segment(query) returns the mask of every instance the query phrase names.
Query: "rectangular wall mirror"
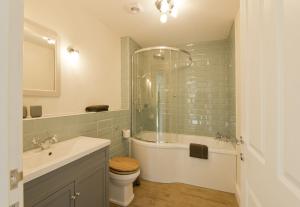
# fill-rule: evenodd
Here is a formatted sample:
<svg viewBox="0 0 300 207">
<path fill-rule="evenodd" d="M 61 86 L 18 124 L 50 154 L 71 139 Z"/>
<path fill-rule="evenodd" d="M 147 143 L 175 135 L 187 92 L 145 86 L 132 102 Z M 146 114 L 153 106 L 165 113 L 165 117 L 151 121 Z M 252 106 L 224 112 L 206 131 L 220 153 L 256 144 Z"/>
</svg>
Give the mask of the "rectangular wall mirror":
<svg viewBox="0 0 300 207">
<path fill-rule="evenodd" d="M 53 31 L 37 24 L 25 18 L 24 27 L 23 52 L 23 94 L 26 96 L 59 96 L 60 92 L 60 82 L 59 74 L 60 70 L 59 63 L 59 42 L 58 35 Z"/>
</svg>

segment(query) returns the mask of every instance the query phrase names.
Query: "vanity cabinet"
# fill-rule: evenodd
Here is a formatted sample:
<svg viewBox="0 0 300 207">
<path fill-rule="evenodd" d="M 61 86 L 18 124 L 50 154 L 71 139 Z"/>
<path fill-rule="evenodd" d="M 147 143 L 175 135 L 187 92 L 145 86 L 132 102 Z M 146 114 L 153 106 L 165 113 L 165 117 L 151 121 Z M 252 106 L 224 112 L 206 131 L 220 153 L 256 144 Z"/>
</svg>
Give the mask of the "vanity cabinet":
<svg viewBox="0 0 300 207">
<path fill-rule="evenodd" d="M 78 207 L 96 207 L 105 206 L 105 197 L 103 196 L 98 196 L 101 195 L 105 195 L 105 188 L 102 187 L 105 186 L 105 181 L 104 176 L 101 176 L 104 174 L 105 170 L 104 168 L 100 168 L 90 174 L 85 175 L 87 176 L 82 176 L 77 182 L 75 187 L 76 191 L 76 192 L 81 193 L 75 201 L 75 206 Z"/>
<path fill-rule="evenodd" d="M 106 147 L 60 168 L 24 184 L 24 206 L 27 207 L 109 207 L 109 194 L 108 190 L 109 180 L 108 169 L 109 149 Z"/>
<path fill-rule="evenodd" d="M 75 200 L 74 199 L 70 199 L 74 194 L 74 184 L 71 184 L 59 190 L 48 197 L 36 203 L 38 204 L 32 206 L 36 207 L 74 207 Z"/>
</svg>

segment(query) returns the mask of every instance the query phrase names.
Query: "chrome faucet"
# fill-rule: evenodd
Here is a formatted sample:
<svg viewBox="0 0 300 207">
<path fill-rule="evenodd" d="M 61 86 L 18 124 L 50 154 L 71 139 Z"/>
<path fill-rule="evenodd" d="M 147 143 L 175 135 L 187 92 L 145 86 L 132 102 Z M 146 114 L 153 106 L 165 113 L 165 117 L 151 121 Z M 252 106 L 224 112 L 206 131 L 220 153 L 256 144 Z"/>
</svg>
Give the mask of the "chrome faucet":
<svg viewBox="0 0 300 207">
<path fill-rule="evenodd" d="M 32 139 L 32 143 L 36 146 L 37 146 L 42 150 L 49 149 L 51 145 L 58 142 L 57 136 L 55 135 L 53 136 L 49 136 L 45 139 L 41 140 L 40 138 L 34 138 Z"/>
<path fill-rule="evenodd" d="M 215 139 L 222 142 L 231 142 L 231 140 L 229 136 L 225 136 L 218 132 L 217 133 Z"/>
<path fill-rule="evenodd" d="M 222 136 L 221 133 L 217 132 L 215 139 L 220 140 L 224 137 Z"/>
</svg>

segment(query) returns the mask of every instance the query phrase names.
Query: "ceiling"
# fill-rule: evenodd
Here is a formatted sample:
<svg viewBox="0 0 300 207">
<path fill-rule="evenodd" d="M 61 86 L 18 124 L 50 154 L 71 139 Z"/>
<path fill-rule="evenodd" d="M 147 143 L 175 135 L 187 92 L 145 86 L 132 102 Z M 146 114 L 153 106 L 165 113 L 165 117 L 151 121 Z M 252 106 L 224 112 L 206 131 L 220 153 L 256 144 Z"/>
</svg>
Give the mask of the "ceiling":
<svg viewBox="0 0 300 207">
<path fill-rule="evenodd" d="M 155 0 L 73 0 L 72 2 L 77 4 L 82 8 L 84 8 L 106 25 L 121 36 L 130 36 L 141 45 L 144 46 L 164 45 L 171 46 L 193 42 L 206 41 L 225 39 L 228 35 L 239 7 L 239 0 L 181 0 L 181 5 L 178 11 L 178 18 L 169 18 L 168 22 L 164 24 L 161 24 L 159 19 L 160 15 L 155 6 Z M 128 5 L 134 3 L 139 3 L 144 11 L 136 15 L 128 13 L 127 9 Z"/>
</svg>

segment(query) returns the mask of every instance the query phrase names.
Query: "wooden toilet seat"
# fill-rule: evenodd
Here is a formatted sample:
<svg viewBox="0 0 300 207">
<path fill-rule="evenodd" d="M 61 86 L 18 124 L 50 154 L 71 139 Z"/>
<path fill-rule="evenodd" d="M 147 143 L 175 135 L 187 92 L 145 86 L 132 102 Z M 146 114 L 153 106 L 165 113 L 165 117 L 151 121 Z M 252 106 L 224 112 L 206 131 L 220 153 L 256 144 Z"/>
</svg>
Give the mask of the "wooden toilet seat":
<svg viewBox="0 0 300 207">
<path fill-rule="evenodd" d="M 110 171 L 117 174 L 123 175 L 127 175 L 132 174 L 138 171 L 139 169 L 139 162 L 135 159 L 128 157 L 113 157 L 109 162 Z"/>
</svg>

